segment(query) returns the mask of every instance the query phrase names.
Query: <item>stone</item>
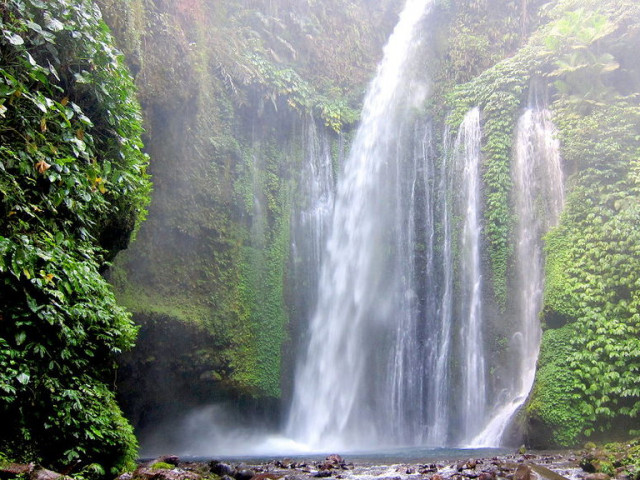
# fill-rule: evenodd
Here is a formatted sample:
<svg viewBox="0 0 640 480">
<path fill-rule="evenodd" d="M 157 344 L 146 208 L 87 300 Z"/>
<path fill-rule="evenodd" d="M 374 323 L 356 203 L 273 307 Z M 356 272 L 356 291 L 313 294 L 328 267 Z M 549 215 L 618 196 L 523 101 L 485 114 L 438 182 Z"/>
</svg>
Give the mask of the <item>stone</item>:
<svg viewBox="0 0 640 480">
<path fill-rule="evenodd" d="M 261 473 L 253 476 L 251 480 L 276 480 L 280 477 L 276 475 L 271 473 Z"/>
<path fill-rule="evenodd" d="M 30 480 L 57 480 L 65 477 L 61 474 L 41 467 L 39 468 L 35 468 L 30 474 Z"/>
<path fill-rule="evenodd" d="M 221 477 L 225 476 L 229 476 L 229 477 L 233 476 L 234 468 L 228 464 L 217 461 L 213 461 L 209 463 L 210 472 Z"/>
<path fill-rule="evenodd" d="M 484 471 L 479 474 L 478 479 L 479 480 L 495 480 L 496 478 L 496 473 L 493 471 Z"/>
<path fill-rule="evenodd" d="M 28 474 L 29 475 L 33 472 L 35 468 L 35 464 L 31 463 L 27 464 L 9 463 L 0 467 L 0 478 L 11 478 L 16 476 Z"/>
<path fill-rule="evenodd" d="M 591 473 L 587 474 L 584 478 L 584 480 L 610 480 L 611 477 L 608 474 L 600 472 L 595 472 L 597 473 Z"/>
<path fill-rule="evenodd" d="M 233 475 L 236 480 L 251 480 L 256 474 L 256 472 L 250 469 L 246 468 L 240 468 L 235 471 L 234 475 Z"/>
<path fill-rule="evenodd" d="M 202 476 L 194 472 L 187 471 L 179 468 L 171 469 L 155 469 L 144 467 L 140 467 L 134 472 L 133 477 L 135 479 L 158 480 L 202 480 Z"/>
<path fill-rule="evenodd" d="M 325 470 L 320 470 L 314 474 L 313 473 L 313 477 L 320 478 L 324 478 L 332 476 L 332 474 L 331 470 L 327 470 L 329 469 Z"/>
<path fill-rule="evenodd" d="M 519 464 L 521 465 L 518 465 L 514 473 L 514 480 L 532 480 L 532 472 L 531 468 L 527 465 Z"/>
<path fill-rule="evenodd" d="M 174 466 L 178 466 L 179 464 L 179 457 L 175 455 L 165 455 L 158 458 L 151 463 L 153 464 L 158 463 L 163 462 L 161 463 L 166 463 Z"/>
</svg>

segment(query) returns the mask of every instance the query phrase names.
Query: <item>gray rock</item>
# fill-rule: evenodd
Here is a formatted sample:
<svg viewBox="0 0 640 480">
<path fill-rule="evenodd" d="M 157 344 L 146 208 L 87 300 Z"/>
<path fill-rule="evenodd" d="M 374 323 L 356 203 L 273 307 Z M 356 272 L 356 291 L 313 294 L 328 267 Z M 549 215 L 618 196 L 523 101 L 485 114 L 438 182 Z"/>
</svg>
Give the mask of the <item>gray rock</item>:
<svg viewBox="0 0 640 480">
<path fill-rule="evenodd" d="M 532 471 L 530 467 L 526 465 L 521 464 L 517 466 L 517 467 L 514 474 L 514 480 L 532 480 Z"/>
<path fill-rule="evenodd" d="M 257 474 L 253 470 L 245 468 L 240 468 L 242 469 L 237 469 L 233 475 L 236 480 L 250 480 Z"/>
<path fill-rule="evenodd" d="M 221 477 L 228 476 L 230 477 L 233 476 L 234 471 L 233 467 L 227 464 L 216 461 L 211 461 L 209 465 L 211 473 L 212 473 Z"/>
<path fill-rule="evenodd" d="M 596 472 L 598 473 L 591 473 L 587 474 L 584 478 L 584 480 L 610 480 L 610 476 L 608 474 L 600 472 Z"/>
</svg>

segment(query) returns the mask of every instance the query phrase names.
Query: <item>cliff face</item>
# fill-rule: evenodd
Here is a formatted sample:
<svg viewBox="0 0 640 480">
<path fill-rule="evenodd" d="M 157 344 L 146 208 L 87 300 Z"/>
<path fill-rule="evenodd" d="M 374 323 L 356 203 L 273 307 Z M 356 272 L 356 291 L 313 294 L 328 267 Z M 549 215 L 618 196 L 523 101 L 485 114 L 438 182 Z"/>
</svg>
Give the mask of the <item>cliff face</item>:
<svg viewBox="0 0 640 480">
<path fill-rule="evenodd" d="M 154 194 L 148 217 L 131 248 L 118 259 L 110 274 L 121 302 L 129 308 L 142 328 L 137 349 L 125 360 L 121 376 L 124 405 L 136 424 L 143 426 L 171 411 L 214 400 L 271 398 L 257 403 L 273 407 L 281 396 L 281 384 L 288 390 L 295 348 L 289 340 L 296 330 L 297 313 L 292 312 L 296 289 L 290 268 L 296 261 L 290 250 L 296 214 L 304 200 L 305 161 L 320 140 L 337 163 L 345 136 L 356 119 L 362 94 L 379 58 L 381 47 L 394 23 L 398 2 L 286 2 L 185 1 L 153 2 L 140 0 L 129 3 L 98 1 L 136 76 L 145 118 L 147 151 L 153 159 Z"/>
<path fill-rule="evenodd" d="M 637 362 L 637 305 L 637 288 L 630 285 L 638 273 L 634 220 L 637 210 L 637 159 L 638 103 L 636 97 L 640 72 L 630 59 L 630 52 L 638 43 L 638 29 L 634 26 L 639 14 L 637 6 L 626 2 L 582 3 L 559 1 L 538 11 L 538 27 L 516 53 L 455 90 L 454 105 L 462 112 L 471 105 L 479 105 L 484 112 L 485 194 L 485 231 L 495 297 L 504 317 L 497 322 L 497 336 L 511 316 L 518 285 L 514 263 L 516 247 L 514 232 L 518 219 L 515 215 L 512 178 L 516 121 L 533 88 L 547 91 L 546 105 L 557 128 L 564 177 L 565 205 L 559 223 L 543 238 L 546 258 L 544 289 L 540 318 L 544 332 L 534 387 L 520 420 L 532 446 L 574 445 L 588 438 L 635 434 L 638 421 L 638 392 L 632 385 Z"/>
<path fill-rule="evenodd" d="M 292 367 L 312 302 L 313 279 L 300 272 L 312 253 L 299 251 L 305 234 L 298 221 L 310 197 L 307 162 L 320 151 L 329 152 L 332 179 L 340 173 L 341 156 L 360 107 L 361 99 L 401 5 L 400 1 L 263 1 L 98 1 L 135 75 L 146 122 L 146 143 L 155 187 L 148 219 L 131 248 L 118 258 L 110 276 L 121 300 L 142 327 L 138 348 L 122 363 L 121 388 L 125 408 L 141 428 L 172 411 L 210 401 L 243 398 L 241 405 L 269 411 L 289 390 Z M 536 88 L 543 93 L 558 130 L 565 181 L 566 206 L 558 225 L 546 236 L 546 281 L 541 319 L 545 328 L 535 387 L 522 416 L 522 429 L 535 445 L 570 445 L 601 432 L 617 432 L 623 424 L 637 423 L 639 393 L 634 384 L 638 366 L 638 261 L 636 236 L 638 164 L 638 95 L 640 76 L 633 54 L 638 44 L 638 6 L 631 1 L 583 2 L 560 0 L 554 2 L 489 0 L 436 2 L 425 35 L 432 45 L 422 61 L 434 81 L 432 98 L 420 113 L 433 119 L 436 140 L 443 144 L 447 128 L 456 129 L 468 109 L 478 106 L 482 114 L 483 188 L 483 267 L 487 279 L 484 300 L 488 308 L 485 341 L 492 353 L 487 369 L 496 395 L 506 372 L 505 360 L 518 357 L 505 334 L 517 320 L 515 250 L 517 220 L 511 173 L 517 121 Z"/>
</svg>

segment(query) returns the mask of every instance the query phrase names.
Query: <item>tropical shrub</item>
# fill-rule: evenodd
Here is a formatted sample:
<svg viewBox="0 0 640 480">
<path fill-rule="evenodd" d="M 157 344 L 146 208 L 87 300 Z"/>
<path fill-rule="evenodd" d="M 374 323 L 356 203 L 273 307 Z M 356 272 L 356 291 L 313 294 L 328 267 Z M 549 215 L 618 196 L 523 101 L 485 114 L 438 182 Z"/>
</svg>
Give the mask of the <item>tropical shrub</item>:
<svg viewBox="0 0 640 480">
<path fill-rule="evenodd" d="M 131 428 L 120 412 L 110 385 L 114 382 L 114 355 L 133 345 L 136 331 L 127 312 L 116 304 L 113 293 L 101 273 L 118 250 L 124 247 L 145 210 L 151 188 L 145 172 L 148 157 L 141 151 L 141 123 L 133 85 L 98 10 L 90 0 L 8 0 L 0 4 L 0 394 L 0 449 L 16 460 L 40 462 L 55 468 L 99 463 L 114 474 L 136 456 L 136 441 Z"/>
</svg>

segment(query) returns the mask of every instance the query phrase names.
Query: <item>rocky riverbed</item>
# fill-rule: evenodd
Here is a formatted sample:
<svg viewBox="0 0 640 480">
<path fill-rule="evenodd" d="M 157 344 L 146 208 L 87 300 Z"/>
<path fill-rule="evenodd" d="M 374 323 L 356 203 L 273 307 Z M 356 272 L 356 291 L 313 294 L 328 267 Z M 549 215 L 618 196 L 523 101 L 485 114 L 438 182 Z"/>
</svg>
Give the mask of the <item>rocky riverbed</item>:
<svg viewBox="0 0 640 480">
<path fill-rule="evenodd" d="M 626 444 L 612 444 L 603 448 L 588 447 L 581 451 L 569 451 L 502 455 L 489 458 L 472 458 L 456 461 L 399 463 L 351 462 L 338 454 L 330 455 L 323 460 L 279 459 L 268 461 L 233 462 L 229 461 L 193 461 L 175 456 L 164 456 L 142 463 L 133 471 L 122 474 L 115 480 L 313 480 L 320 478 L 343 480 L 640 480 L 640 467 L 637 454 L 640 447 L 637 442 Z M 68 477 L 33 464 L 9 464 L 0 467 L 0 479 L 19 478 L 31 480 L 61 480 Z"/>
<path fill-rule="evenodd" d="M 136 471 L 122 475 L 117 480 L 203 480 L 209 478 L 224 480 L 313 480 L 317 478 L 348 480 L 609 480 L 639 480 L 622 466 L 611 475 L 598 470 L 598 453 L 587 451 L 579 452 L 565 451 L 561 452 L 529 453 L 496 456 L 489 458 L 471 458 L 466 460 L 420 463 L 377 464 L 373 462 L 353 463 L 336 454 L 319 461 L 308 461 L 297 459 L 280 459 L 263 462 L 250 462 L 236 463 L 223 461 L 197 462 L 182 461 L 177 457 L 162 457 L 142 465 Z"/>
</svg>

